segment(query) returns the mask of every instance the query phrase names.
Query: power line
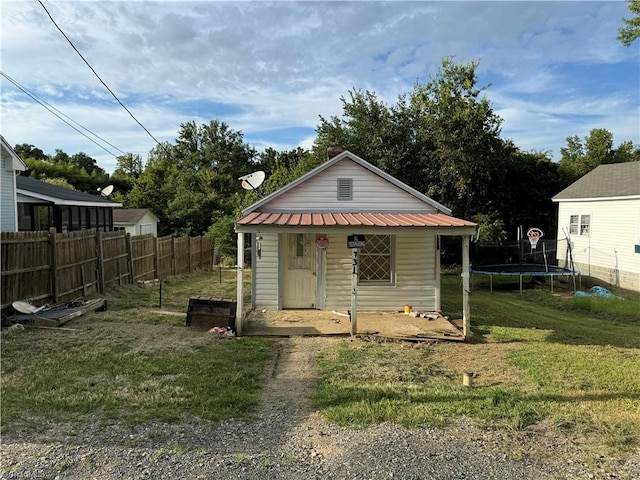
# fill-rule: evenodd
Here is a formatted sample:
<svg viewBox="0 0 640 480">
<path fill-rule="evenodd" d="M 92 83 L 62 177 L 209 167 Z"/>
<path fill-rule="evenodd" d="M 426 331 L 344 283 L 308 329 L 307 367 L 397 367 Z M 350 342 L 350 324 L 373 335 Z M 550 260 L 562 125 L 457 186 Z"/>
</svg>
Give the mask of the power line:
<svg viewBox="0 0 640 480">
<path fill-rule="evenodd" d="M 53 107 L 49 108 L 44 101 L 40 101 L 35 94 L 33 94 L 25 88 L 20 85 L 10 77 L 3 72 L 0 71 L 1 75 L 12 83 L 19 89 L 24 93 L 42 106 L 57 117 L 62 121 L 82 135 L 102 149 L 111 155 L 117 158 L 117 155 L 107 149 L 107 148 L 100 144 L 70 123 L 64 119 L 61 115 L 65 115 L 60 112 L 60 115 L 54 111 Z M 79 124 L 83 128 L 99 138 L 102 138 L 97 135 Z M 116 149 L 124 154 L 127 154 L 116 147 L 105 141 L 107 143 Z"/>
<path fill-rule="evenodd" d="M 94 69 L 79 51 L 73 43 L 64 32 L 57 24 L 41 0 L 38 1 L 47 14 L 54 25 L 80 57 L 91 70 L 98 79 L 111 94 L 115 99 L 142 129 L 159 145 L 166 149 L 151 133 L 132 113 L 120 100 L 115 94 L 101 78 Z"/>
<path fill-rule="evenodd" d="M 58 109 L 44 100 L 36 94 L 23 86 L 4 72 L 0 71 L 0 74 L 20 90 L 68 125 L 75 129 L 73 126 L 59 116 L 58 114 L 63 116 L 78 126 L 96 137 L 124 155 L 128 154 L 100 136 L 62 112 Z M 81 132 L 80 133 L 112 155 L 117 156 Z"/>
</svg>

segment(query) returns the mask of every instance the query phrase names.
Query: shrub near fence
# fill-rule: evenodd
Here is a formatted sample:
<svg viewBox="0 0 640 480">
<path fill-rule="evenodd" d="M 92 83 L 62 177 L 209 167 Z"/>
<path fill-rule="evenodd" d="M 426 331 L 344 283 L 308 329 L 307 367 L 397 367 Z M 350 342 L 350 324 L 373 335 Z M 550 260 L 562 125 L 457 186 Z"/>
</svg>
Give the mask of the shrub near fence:
<svg viewBox="0 0 640 480">
<path fill-rule="evenodd" d="M 97 232 L 92 229 L 58 234 L 52 229 L 47 232 L 1 232 L 0 237 L 1 283 L 1 308 L 6 308 L 15 300 L 29 300 L 35 304 L 67 302 L 77 298 L 104 292 L 111 287 L 139 281 L 165 278 L 169 275 L 213 268 L 214 240 L 208 237 L 178 238 L 166 237 L 156 238 L 151 235 L 131 236 L 124 231 L 110 232 Z"/>
</svg>

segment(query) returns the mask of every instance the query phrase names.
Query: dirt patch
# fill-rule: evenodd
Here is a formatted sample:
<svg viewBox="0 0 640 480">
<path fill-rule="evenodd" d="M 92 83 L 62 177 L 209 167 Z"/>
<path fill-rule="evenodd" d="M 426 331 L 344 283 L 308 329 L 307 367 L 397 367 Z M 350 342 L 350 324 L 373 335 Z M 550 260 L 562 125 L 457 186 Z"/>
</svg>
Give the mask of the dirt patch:
<svg viewBox="0 0 640 480">
<path fill-rule="evenodd" d="M 251 335 L 261 335 L 288 336 L 303 335 L 308 336 L 319 335 L 342 335 L 347 336 L 351 334 L 351 327 L 350 318 L 347 312 L 342 312 L 315 310 L 284 310 L 272 311 L 266 310 L 260 311 L 254 310 L 247 315 L 244 334 Z M 422 316 L 413 316 L 398 312 L 358 312 L 357 319 L 357 335 L 375 335 L 388 338 L 430 338 L 463 339 L 462 331 L 441 314 L 434 312 L 420 312 Z"/>
</svg>

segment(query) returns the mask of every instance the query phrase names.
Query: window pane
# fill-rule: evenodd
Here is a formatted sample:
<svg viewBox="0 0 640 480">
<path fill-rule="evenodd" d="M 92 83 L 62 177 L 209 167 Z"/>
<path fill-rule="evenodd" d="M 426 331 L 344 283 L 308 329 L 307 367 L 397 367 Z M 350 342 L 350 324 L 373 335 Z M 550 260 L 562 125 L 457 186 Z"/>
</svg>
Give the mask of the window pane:
<svg viewBox="0 0 640 480">
<path fill-rule="evenodd" d="M 583 215 L 581 216 L 580 235 L 589 235 L 590 227 L 590 215 Z"/>
<path fill-rule="evenodd" d="M 578 228 L 579 216 L 577 215 L 571 215 L 570 218 L 570 234 L 578 234 Z"/>
<path fill-rule="evenodd" d="M 391 283 L 392 279 L 392 259 L 391 236 L 387 235 L 371 235 L 366 237 L 366 243 L 364 248 L 360 249 L 359 256 L 359 283 Z"/>
</svg>

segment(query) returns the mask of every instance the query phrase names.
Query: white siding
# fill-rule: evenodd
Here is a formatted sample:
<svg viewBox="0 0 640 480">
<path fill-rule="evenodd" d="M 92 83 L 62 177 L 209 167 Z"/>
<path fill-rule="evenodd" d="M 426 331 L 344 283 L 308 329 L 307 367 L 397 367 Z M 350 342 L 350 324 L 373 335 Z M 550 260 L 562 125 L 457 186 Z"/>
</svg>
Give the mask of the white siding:
<svg viewBox="0 0 640 480">
<path fill-rule="evenodd" d="M 570 215 L 581 215 L 586 214 L 591 216 L 590 235 L 572 235 L 574 261 L 582 274 L 595 277 L 614 285 L 619 281 L 621 287 L 640 290 L 640 254 L 634 253 L 634 245 L 640 243 L 640 199 L 630 199 L 628 200 L 608 200 L 577 202 L 560 202 L 558 217 L 558 256 L 561 265 L 564 265 L 566 246 L 564 228 L 568 233 Z"/>
<path fill-rule="evenodd" d="M 358 310 L 367 311 L 402 311 L 405 305 L 412 305 L 415 311 L 433 311 L 436 305 L 435 264 L 435 236 L 422 231 L 395 236 L 396 285 L 379 285 L 373 286 L 359 285 L 358 290 Z M 326 288 L 325 310 L 346 310 L 350 308 L 351 290 L 351 250 L 346 247 L 347 235 L 332 235 L 330 244 L 327 249 Z"/>
<path fill-rule="evenodd" d="M 361 166 L 348 159 L 344 159 L 322 172 L 274 199 L 263 207 L 263 211 L 320 211 L 343 212 L 376 211 L 380 212 L 407 211 L 430 213 L 435 213 L 436 209 Z M 337 178 L 353 178 L 353 200 L 337 201 Z"/>
<path fill-rule="evenodd" d="M 2 155 L 0 167 L 0 231 L 17 231 L 17 207 L 16 200 L 15 173 L 11 157 L 2 147 Z"/>
<path fill-rule="evenodd" d="M 262 238 L 261 258 L 255 258 L 255 304 L 257 308 L 277 309 L 279 304 L 279 282 L 278 271 L 279 273 L 278 259 L 279 245 L 277 233 L 261 233 Z"/>
</svg>

